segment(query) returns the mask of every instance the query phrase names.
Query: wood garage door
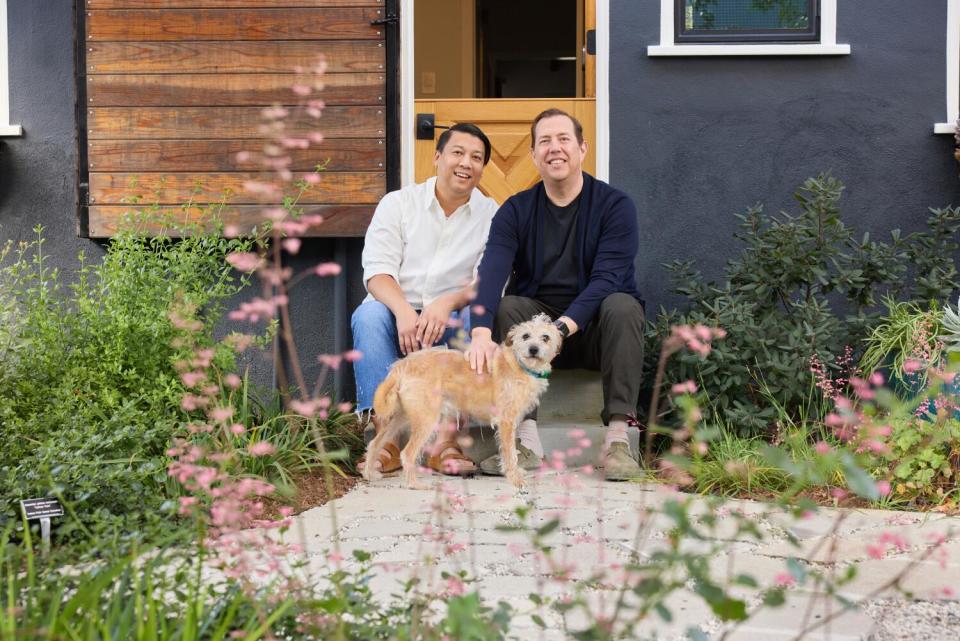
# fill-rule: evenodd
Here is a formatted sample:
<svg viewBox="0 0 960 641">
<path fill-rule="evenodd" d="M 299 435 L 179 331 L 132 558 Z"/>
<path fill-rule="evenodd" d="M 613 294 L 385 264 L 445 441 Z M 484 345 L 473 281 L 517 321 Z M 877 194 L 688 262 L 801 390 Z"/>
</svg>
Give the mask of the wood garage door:
<svg viewBox="0 0 960 641">
<path fill-rule="evenodd" d="M 322 213 L 326 221 L 310 233 L 319 236 L 363 236 L 375 205 L 386 190 L 386 60 L 383 27 L 370 24 L 385 14 L 384 0 L 152 0 L 85 0 L 84 23 L 85 110 L 81 122 L 81 144 L 86 144 L 86 166 L 81 168 L 81 183 L 90 185 L 81 231 L 92 237 L 106 237 L 115 233 L 134 202 L 155 204 L 186 219 L 199 217 L 205 203 L 218 203 L 229 193 L 222 219 L 246 229 L 258 223 L 262 206 L 242 189 L 243 182 L 267 177 L 256 162 L 239 160 L 236 152 L 262 149 L 261 112 L 265 106 L 296 104 L 294 68 L 314 66 L 321 54 L 326 61 L 325 89 L 317 96 L 327 104 L 318 123 L 324 142 L 293 151 L 291 168 L 296 176 L 326 162 L 320 181 L 300 201 L 309 213 Z M 307 123 L 291 123 L 292 133 Z M 180 205 L 193 203 L 184 213 Z"/>
</svg>

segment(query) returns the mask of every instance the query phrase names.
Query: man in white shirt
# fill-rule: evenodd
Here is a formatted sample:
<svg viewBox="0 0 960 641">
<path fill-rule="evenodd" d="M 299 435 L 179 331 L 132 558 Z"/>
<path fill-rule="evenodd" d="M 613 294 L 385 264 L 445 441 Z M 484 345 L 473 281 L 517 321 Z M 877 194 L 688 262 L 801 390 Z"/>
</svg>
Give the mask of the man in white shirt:
<svg viewBox="0 0 960 641">
<path fill-rule="evenodd" d="M 386 376 L 391 365 L 402 356 L 455 338 L 461 326 L 469 333 L 469 314 L 461 312 L 471 301 L 471 285 L 486 242 L 491 221 L 499 206 L 476 188 L 491 154 L 490 142 L 477 126 L 460 122 L 444 132 L 438 140 L 434 160 L 437 177 L 387 194 L 379 203 L 365 237 L 362 259 L 367 297 L 352 315 L 353 347 L 364 354 L 354 365 L 357 391 L 357 410 L 363 412 L 371 410 L 374 392 Z M 448 434 L 435 448 L 428 464 L 439 472 L 468 473 L 476 471 L 476 464 L 465 456 Z M 401 468 L 397 443 L 388 443 L 375 466 L 387 473 Z"/>
</svg>

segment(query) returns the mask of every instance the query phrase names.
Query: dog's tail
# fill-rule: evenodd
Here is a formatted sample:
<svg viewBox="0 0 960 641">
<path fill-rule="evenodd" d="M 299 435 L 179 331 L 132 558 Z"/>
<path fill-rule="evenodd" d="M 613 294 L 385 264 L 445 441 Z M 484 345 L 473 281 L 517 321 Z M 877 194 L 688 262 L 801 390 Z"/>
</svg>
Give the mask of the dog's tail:
<svg viewBox="0 0 960 641">
<path fill-rule="evenodd" d="M 399 374 L 398 372 L 404 361 L 399 361 L 395 366 L 391 368 L 386 378 L 378 387 L 374 396 L 373 407 L 376 415 L 385 421 L 389 421 L 399 409 L 399 400 L 398 390 Z"/>
</svg>

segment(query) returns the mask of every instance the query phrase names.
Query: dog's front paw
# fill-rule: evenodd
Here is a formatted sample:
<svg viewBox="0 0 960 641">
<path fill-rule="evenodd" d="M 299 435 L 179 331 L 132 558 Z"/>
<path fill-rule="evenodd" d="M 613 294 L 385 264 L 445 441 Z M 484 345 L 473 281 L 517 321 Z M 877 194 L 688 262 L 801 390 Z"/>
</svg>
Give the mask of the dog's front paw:
<svg viewBox="0 0 960 641">
<path fill-rule="evenodd" d="M 506 477 L 510 483 L 519 489 L 524 487 L 526 483 L 522 470 L 517 469 L 517 470 L 507 472 Z"/>
</svg>

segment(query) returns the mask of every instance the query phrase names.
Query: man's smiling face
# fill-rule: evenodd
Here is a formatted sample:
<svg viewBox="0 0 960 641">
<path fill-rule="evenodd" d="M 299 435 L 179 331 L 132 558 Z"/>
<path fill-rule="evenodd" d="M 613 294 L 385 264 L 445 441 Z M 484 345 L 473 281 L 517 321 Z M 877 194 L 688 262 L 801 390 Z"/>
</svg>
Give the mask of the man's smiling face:
<svg viewBox="0 0 960 641">
<path fill-rule="evenodd" d="M 442 150 L 435 153 L 434 163 L 437 175 L 438 186 L 443 192 L 455 197 L 468 197 L 481 178 L 484 166 L 484 144 L 479 138 L 464 132 L 454 131 Z"/>
<path fill-rule="evenodd" d="M 535 137 L 532 150 L 533 161 L 544 182 L 562 182 L 569 178 L 580 174 L 583 160 L 587 152 L 586 144 L 577 140 L 574 124 L 570 118 L 561 115 L 544 118 L 537 123 Z"/>
</svg>

